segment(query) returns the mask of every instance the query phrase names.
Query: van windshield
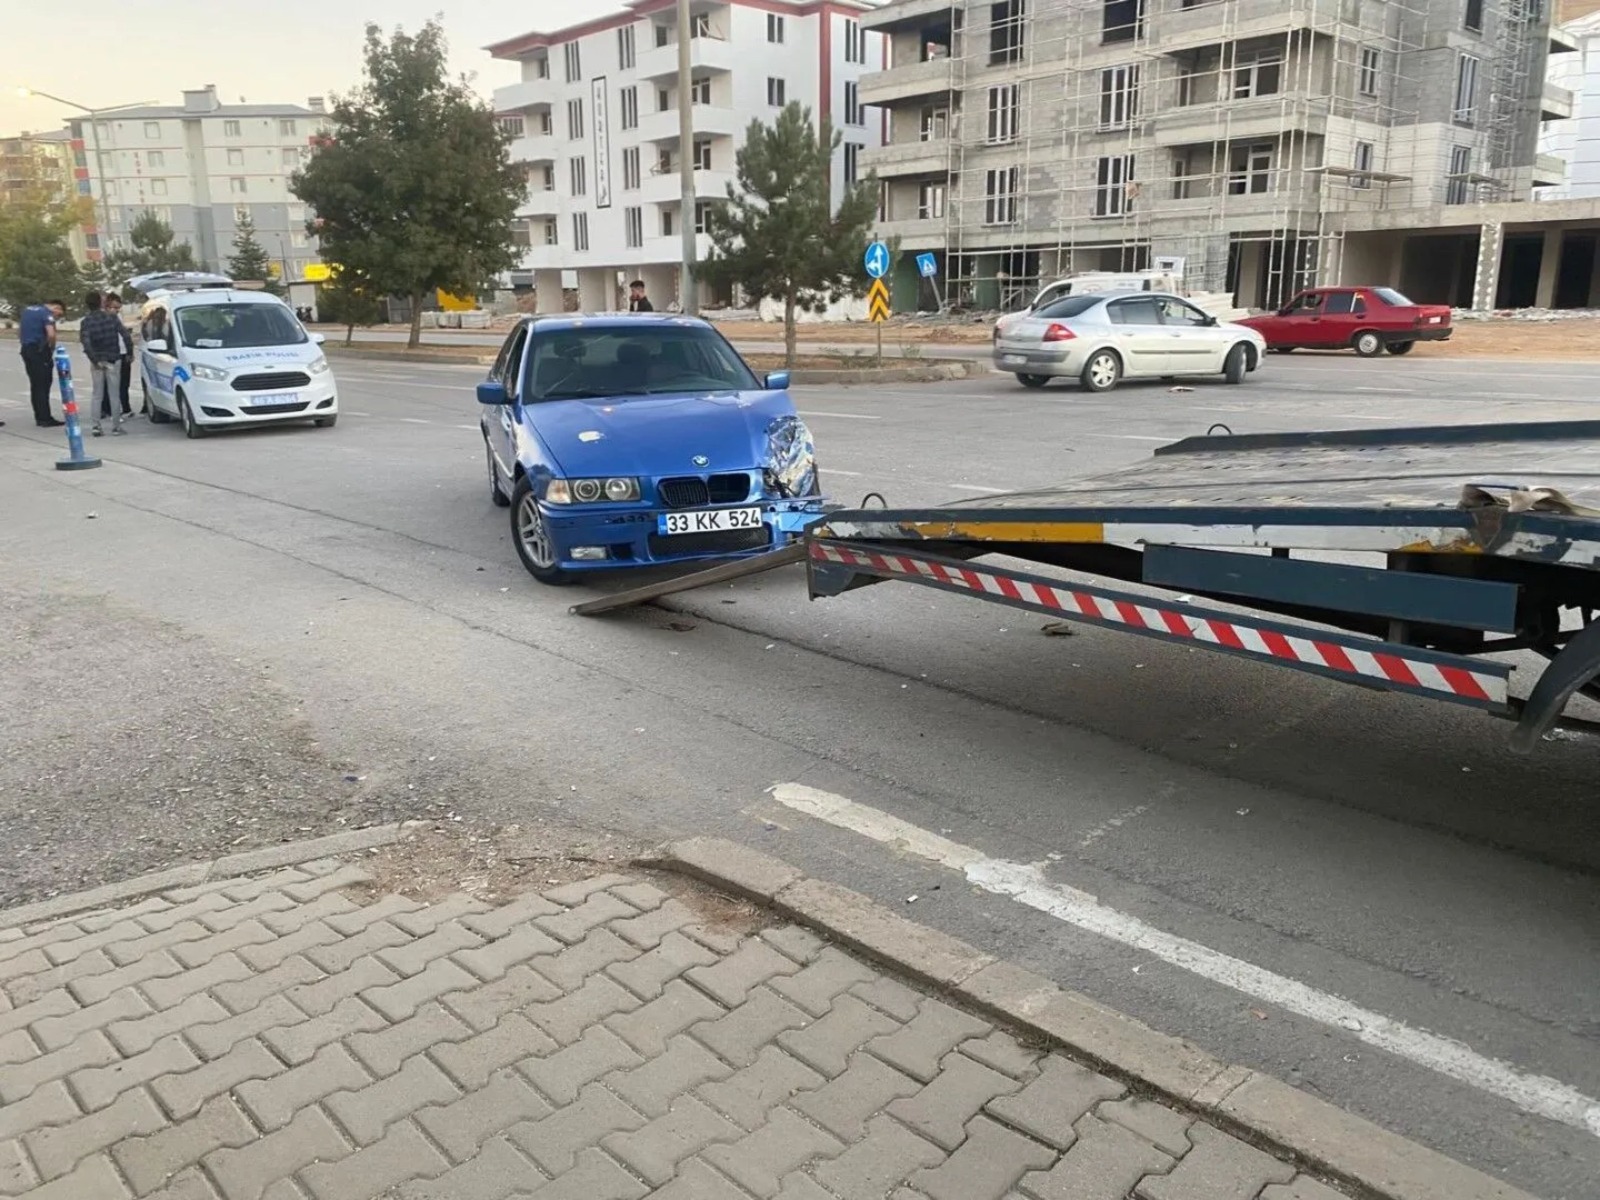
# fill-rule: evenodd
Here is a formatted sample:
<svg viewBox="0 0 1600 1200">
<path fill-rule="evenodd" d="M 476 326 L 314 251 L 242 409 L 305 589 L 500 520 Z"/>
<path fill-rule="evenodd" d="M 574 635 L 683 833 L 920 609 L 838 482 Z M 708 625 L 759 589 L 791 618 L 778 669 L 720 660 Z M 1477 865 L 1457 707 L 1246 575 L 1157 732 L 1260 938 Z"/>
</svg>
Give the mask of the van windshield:
<svg viewBox="0 0 1600 1200">
<path fill-rule="evenodd" d="M 270 347 L 303 344 L 309 339 L 303 328 L 286 307 L 273 303 L 223 303 L 187 306 L 176 309 L 175 318 L 181 341 L 185 346 L 201 349 Z"/>
</svg>

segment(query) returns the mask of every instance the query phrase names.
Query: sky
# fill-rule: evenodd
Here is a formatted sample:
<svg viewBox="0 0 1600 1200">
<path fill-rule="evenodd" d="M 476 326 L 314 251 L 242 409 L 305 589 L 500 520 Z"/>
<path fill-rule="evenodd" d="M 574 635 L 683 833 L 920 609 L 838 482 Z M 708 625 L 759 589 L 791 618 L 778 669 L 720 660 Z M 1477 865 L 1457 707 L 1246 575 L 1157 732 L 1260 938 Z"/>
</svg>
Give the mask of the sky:
<svg viewBox="0 0 1600 1200">
<path fill-rule="evenodd" d="M 88 107 L 150 102 L 179 105 L 182 91 L 215 82 L 224 103 L 304 103 L 307 97 L 348 91 L 360 81 L 364 27 L 369 20 L 414 31 L 433 15 L 442 17 L 455 72 L 473 74 L 475 86 L 485 94 L 518 78 L 517 64 L 492 60 L 481 47 L 535 30 L 555 29 L 621 10 L 615 0 L 385 0 L 380 4 L 337 0 L 162 0 L 158 5 L 127 0 L 86 8 L 7 0 L 1 7 L 16 6 L 0 39 L 0 136 L 59 128 L 71 110 L 40 98 L 18 96 L 18 88 L 36 88 Z"/>
</svg>

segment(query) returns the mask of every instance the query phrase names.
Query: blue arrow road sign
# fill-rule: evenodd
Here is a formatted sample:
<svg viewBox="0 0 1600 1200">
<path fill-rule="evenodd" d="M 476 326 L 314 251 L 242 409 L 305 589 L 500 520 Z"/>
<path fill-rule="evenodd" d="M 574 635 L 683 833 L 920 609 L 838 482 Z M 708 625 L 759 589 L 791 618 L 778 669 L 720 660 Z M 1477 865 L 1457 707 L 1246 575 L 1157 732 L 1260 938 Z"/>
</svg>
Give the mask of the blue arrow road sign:
<svg viewBox="0 0 1600 1200">
<path fill-rule="evenodd" d="M 919 273 L 922 277 L 934 277 L 938 273 L 936 256 L 932 253 L 924 252 L 916 255 L 916 262 Z"/>
<path fill-rule="evenodd" d="M 864 258 L 865 270 L 870 279 L 881 279 L 886 273 L 889 265 L 889 252 L 886 244 L 880 241 L 876 241 L 868 245 Z"/>
</svg>

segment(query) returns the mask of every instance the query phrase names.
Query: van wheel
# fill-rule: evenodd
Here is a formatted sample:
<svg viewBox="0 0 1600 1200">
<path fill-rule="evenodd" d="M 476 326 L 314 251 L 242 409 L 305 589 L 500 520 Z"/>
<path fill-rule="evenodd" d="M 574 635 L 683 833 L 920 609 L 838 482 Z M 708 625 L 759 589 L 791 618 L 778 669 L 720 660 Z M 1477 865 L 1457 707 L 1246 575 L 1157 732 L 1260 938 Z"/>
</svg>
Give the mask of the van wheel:
<svg viewBox="0 0 1600 1200">
<path fill-rule="evenodd" d="M 186 397 L 180 391 L 177 396 L 180 416 L 185 435 L 188 439 L 195 440 L 207 436 L 208 430 L 196 422 Z"/>
<path fill-rule="evenodd" d="M 1048 376 L 1033 374 L 1018 373 L 1016 377 L 1025 388 L 1036 389 L 1045 387 L 1049 380 Z"/>
<path fill-rule="evenodd" d="M 1249 369 L 1249 354 L 1245 345 L 1241 343 L 1233 346 L 1226 356 L 1223 367 L 1223 378 L 1227 384 L 1242 384 L 1246 379 Z"/>
<path fill-rule="evenodd" d="M 1103 349 L 1092 354 L 1087 361 L 1080 376 L 1080 384 L 1086 390 L 1093 392 L 1106 392 L 1114 388 L 1120 379 L 1122 368 L 1121 360 L 1114 351 Z"/>
<path fill-rule="evenodd" d="M 172 421 L 171 415 L 161 409 L 152 401 L 147 398 L 145 408 L 149 421 L 153 424 L 166 424 Z"/>
<path fill-rule="evenodd" d="M 1371 330 L 1364 330 L 1357 333 L 1352 340 L 1352 346 L 1358 355 L 1364 357 L 1374 357 L 1382 353 L 1384 346 L 1384 341 L 1379 334 Z"/>
</svg>

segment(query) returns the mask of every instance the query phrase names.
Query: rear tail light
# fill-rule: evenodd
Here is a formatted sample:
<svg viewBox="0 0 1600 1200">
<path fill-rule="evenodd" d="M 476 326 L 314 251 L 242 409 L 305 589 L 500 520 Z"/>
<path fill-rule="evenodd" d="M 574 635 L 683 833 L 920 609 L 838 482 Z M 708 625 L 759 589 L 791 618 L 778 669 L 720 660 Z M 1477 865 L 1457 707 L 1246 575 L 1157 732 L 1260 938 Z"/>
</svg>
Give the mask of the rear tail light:
<svg viewBox="0 0 1600 1200">
<path fill-rule="evenodd" d="M 1043 342 L 1060 342 L 1074 339 L 1075 335 L 1070 328 L 1054 322 L 1046 330 L 1042 338 Z"/>
</svg>

